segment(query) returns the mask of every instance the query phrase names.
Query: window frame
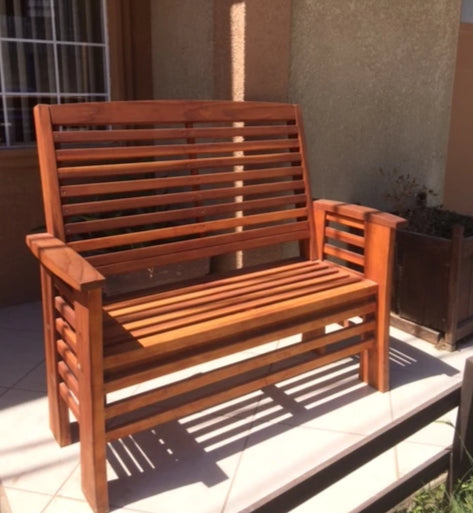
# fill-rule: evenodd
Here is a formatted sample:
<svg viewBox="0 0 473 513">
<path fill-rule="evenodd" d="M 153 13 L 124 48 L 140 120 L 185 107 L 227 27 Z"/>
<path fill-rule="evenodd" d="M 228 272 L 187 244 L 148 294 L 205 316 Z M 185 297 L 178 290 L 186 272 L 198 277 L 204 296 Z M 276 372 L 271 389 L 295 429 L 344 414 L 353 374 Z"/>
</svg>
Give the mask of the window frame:
<svg viewBox="0 0 473 513">
<path fill-rule="evenodd" d="M 102 17 L 102 42 L 84 41 L 75 41 L 68 39 L 58 39 L 59 31 L 56 18 L 55 0 L 44 0 L 44 9 L 49 4 L 51 23 L 51 39 L 42 39 L 23 37 L 0 36 L 0 100 L 4 117 L 0 119 L 0 125 L 3 132 L 0 137 L 5 140 L 0 145 L 0 150 L 15 148 L 27 148 L 35 145 L 34 133 L 31 133 L 31 140 L 20 142 L 12 142 L 12 130 L 10 126 L 9 110 L 8 106 L 9 100 L 16 98 L 31 98 L 38 99 L 45 98 L 53 100 L 52 103 L 66 103 L 68 98 L 80 99 L 82 101 L 102 99 L 105 101 L 111 99 L 110 54 L 108 11 L 109 5 L 107 0 L 99 0 Z M 6 85 L 5 69 L 6 67 L 2 45 L 9 43 L 25 44 L 38 44 L 51 45 L 54 62 L 54 77 L 55 91 L 45 92 L 39 92 L 15 90 L 8 91 Z M 64 92 L 61 87 L 60 66 L 60 47 L 87 48 L 101 48 L 103 52 L 104 73 L 103 78 L 104 92 Z"/>
</svg>

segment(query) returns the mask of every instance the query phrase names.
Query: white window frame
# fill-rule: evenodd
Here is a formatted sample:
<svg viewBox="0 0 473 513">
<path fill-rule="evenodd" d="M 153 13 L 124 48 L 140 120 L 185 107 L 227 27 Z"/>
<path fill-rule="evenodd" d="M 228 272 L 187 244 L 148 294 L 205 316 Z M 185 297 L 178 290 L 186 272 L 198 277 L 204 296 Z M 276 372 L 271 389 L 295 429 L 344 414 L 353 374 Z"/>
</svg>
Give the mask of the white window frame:
<svg viewBox="0 0 473 513">
<path fill-rule="evenodd" d="M 38 98 L 55 98 L 56 103 L 62 103 L 63 99 L 71 98 L 96 99 L 110 100 L 110 73 L 109 50 L 109 41 L 107 27 L 107 17 L 106 0 L 100 0 L 102 12 L 102 35 L 103 43 L 62 40 L 57 38 L 57 31 L 54 0 L 44 0 L 45 4 L 49 3 L 49 7 L 51 11 L 52 33 L 52 39 L 42 39 L 6 37 L 0 34 L 0 45 L 7 43 L 20 43 L 47 44 L 52 45 L 53 53 L 56 91 L 52 92 L 36 92 L 6 91 L 5 69 L 5 65 L 3 57 L 3 53 L 0 48 L 0 99 L 3 110 L 3 122 L 0 117 L 0 126 L 4 125 L 5 143 L 0 143 L 0 150 L 11 147 L 25 147 L 34 145 L 34 141 L 30 141 L 19 143 L 12 143 L 9 127 L 11 122 L 8 117 L 8 99 L 13 98 L 25 98 L 29 97 Z M 59 63 L 59 55 L 58 46 L 85 47 L 94 47 L 103 48 L 105 69 L 104 72 L 104 79 L 105 91 L 100 93 L 94 92 L 87 92 L 83 93 L 73 92 L 62 92 L 60 86 Z"/>
</svg>

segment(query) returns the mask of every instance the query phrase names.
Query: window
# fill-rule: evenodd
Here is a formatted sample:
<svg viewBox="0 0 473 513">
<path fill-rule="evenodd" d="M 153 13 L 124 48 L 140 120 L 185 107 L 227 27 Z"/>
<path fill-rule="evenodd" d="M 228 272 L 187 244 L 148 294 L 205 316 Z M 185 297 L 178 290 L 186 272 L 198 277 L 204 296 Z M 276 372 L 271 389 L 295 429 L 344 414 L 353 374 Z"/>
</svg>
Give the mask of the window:
<svg viewBox="0 0 473 513">
<path fill-rule="evenodd" d="M 31 145 L 34 141 L 34 130 L 32 118 L 32 107 L 38 103 L 62 103 L 105 100 L 109 98 L 108 56 L 104 0 L 0 0 L 0 147 Z"/>
<path fill-rule="evenodd" d="M 473 23 L 473 0 L 463 0 L 462 3 L 461 22 L 466 23 Z"/>
</svg>

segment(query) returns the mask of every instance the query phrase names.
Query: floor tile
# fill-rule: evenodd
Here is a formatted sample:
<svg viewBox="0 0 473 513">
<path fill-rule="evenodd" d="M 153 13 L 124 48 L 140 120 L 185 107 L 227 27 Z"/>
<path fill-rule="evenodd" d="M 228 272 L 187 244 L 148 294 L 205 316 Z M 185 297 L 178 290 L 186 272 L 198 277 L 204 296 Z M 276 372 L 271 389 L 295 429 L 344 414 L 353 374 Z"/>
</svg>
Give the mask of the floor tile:
<svg viewBox="0 0 473 513">
<path fill-rule="evenodd" d="M 42 513 L 92 513 L 91 508 L 85 500 L 81 500 L 71 499 L 60 497 L 55 497 Z M 113 508 L 111 513 L 132 513 L 133 511 L 137 511 L 137 513 L 140 513 L 139 510 L 134 510 L 117 508 Z M 156 513 L 160 510 L 156 510 L 155 509 Z"/>
<path fill-rule="evenodd" d="M 212 415 L 207 412 L 186 418 L 179 422 L 168 423 L 155 428 L 111 443 L 107 450 L 109 491 L 111 504 L 118 507 L 148 512 L 173 513 L 177 511 L 191 511 L 195 513 L 214 513 L 220 511 L 230 486 L 232 477 L 235 472 L 251 426 L 251 412 L 247 418 Z M 82 495 L 80 488 L 80 470 L 78 467 L 57 494 L 62 497 L 81 499 Z"/>
<path fill-rule="evenodd" d="M 0 360 L 0 386 L 9 387 L 14 385 L 28 373 L 37 367 L 44 357 L 42 335 L 28 331 L 15 331 L 8 329 L 0 328 L 1 351 L 2 356 Z"/>
<path fill-rule="evenodd" d="M 52 436 L 49 429 L 47 401 L 39 393 L 12 389 L 0 398 L 0 458 L 2 462 L 0 469 L 0 477 L 4 486 L 24 490 L 52 495 L 59 489 L 66 477 L 70 474 L 77 464 L 78 458 L 78 443 L 61 449 Z"/>
<path fill-rule="evenodd" d="M 53 498 L 53 496 L 39 493 L 35 493 L 23 490 L 19 490 L 14 488 L 6 488 L 5 491 L 8 503 L 9 513 L 42 513 L 44 509 Z M 0 507 L 0 511 L 3 513 L 3 511 Z"/>
<path fill-rule="evenodd" d="M 390 401 L 388 395 L 382 394 L 359 380 L 358 373 L 359 364 L 355 359 L 346 359 L 264 388 L 264 397 L 261 401 L 258 415 L 263 415 L 264 411 L 273 416 L 279 411 L 281 415 L 281 422 L 295 426 L 303 424 L 308 427 L 330 430 L 347 431 L 353 434 L 369 434 L 390 419 Z M 358 413 L 363 409 L 363 415 Z"/>
<path fill-rule="evenodd" d="M 455 409 L 441 417 L 432 423 L 420 430 L 410 437 L 406 439 L 406 442 L 416 443 L 422 445 L 427 445 L 439 447 L 446 447 L 453 443 L 454 429 L 456 418 L 457 409 Z"/>
<path fill-rule="evenodd" d="M 347 476 L 317 495 L 292 510 L 291 513 L 304 513 L 325 512 L 348 513 L 377 493 L 397 480 L 397 476 L 395 470 L 395 454 L 394 450 L 389 450 Z"/>
<path fill-rule="evenodd" d="M 406 441 L 401 443 L 396 447 L 397 459 L 397 465 L 399 476 L 402 477 L 440 452 L 442 447 L 437 444 L 433 445 L 429 444 L 414 443 Z"/>
<path fill-rule="evenodd" d="M 20 331 L 29 331 L 42 332 L 42 319 L 41 302 L 31 302 L 17 305 L 0 308 L 0 328 L 4 329 Z"/>
<path fill-rule="evenodd" d="M 41 392 L 41 393 L 45 394 L 47 393 L 47 389 L 45 371 L 45 363 L 41 362 L 29 372 L 20 380 L 15 384 L 14 388 L 18 389 Z"/>
<path fill-rule="evenodd" d="M 277 490 L 299 476 L 325 461 L 338 452 L 360 440 L 360 436 L 320 430 L 304 427 L 294 427 L 283 423 L 276 417 L 263 423 L 255 425 L 249 438 L 230 491 L 225 507 L 224 512 L 229 513 L 237 512 L 248 507 L 255 501 Z"/>
</svg>

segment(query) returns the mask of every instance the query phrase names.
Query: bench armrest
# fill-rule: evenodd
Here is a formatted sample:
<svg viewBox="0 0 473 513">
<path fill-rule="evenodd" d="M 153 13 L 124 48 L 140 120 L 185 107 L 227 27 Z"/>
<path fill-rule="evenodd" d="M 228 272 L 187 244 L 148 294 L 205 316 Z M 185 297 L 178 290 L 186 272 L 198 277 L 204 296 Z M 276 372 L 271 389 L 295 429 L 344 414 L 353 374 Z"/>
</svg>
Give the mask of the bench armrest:
<svg viewBox="0 0 473 513">
<path fill-rule="evenodd" d="M 407 224 L 403 218 L 368 207 L 329 200 L 314 200 L 313 205 L 315 228 L 315 244 L 314 253 L 315 257 L 322 260 L 328 256 L 333 257 L 348 267 L 360 270 L 366 277 L 375 281 L 382 286 L 383 282 L 387 282 L 389 286 L 393 263 L 395 235 L 397 229 L 403 227 Z"/>
<path fill-rule="evenodd" d="M 105 277 L 90 264 L 79 254 L 68 246 L 62 241 L 47 233 L 34 234 L 27 235 L 26 242 L 29 248 L 39 261 L 41 265 L 75 290 L 80 292 L 91 289 L 101 287 L 105 281 Z"/>
<path fill-rule="evenodd" d="M 373 223 L 395 229 L 401 228 L 407 225 L 407 221 L 405 219 L 395 215 L 377 210 L 373 208 L 354 204 L 350 204 L 332 200 L 320 199 L 322 200 L 314 200 L 313 205 L 314 211 L 320 210 L 345 217 L 354 219 L 362 222 Z"/>
</svg>

